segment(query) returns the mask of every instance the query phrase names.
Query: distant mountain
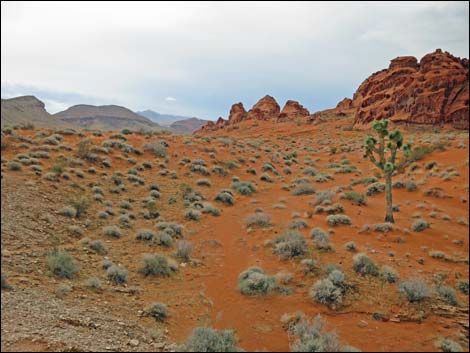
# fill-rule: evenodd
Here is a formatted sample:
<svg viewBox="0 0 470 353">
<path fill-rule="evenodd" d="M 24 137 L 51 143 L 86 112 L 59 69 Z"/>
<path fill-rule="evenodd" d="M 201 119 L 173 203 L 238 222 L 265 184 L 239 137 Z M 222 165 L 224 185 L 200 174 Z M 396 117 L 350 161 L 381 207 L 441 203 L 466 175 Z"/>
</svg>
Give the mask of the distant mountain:
<svg viewBox="0 0 470 353">
<path fill-rule="evenodd" d="M 191 118 L 182 120 L 173 123 L 169 126 L 170 130 L 174 133 L 181 134 L 190 134 L 195 131 L 198 130 L 207 123 L 207 120 L 200 119 L 196 118 Z"/>
<path fill-rule="evenodd" d="M 186 116 L 182 116 L 167 114 L 161 114 L 157 112 L 150 110 L 144 110 L 146 111 L 141 111 L 135 112 L 138 114 L 149 119 L 158 124 L 164 126 L 169 126 L 173 123 L 178 121 L 190 119 L 191 117 Z"/>
<path fill-rule="evenodd" d="M 128 129 L 136 131 L 141 129 L 154 131 L 163 130 L 161 126 L 154 122 L 122 106 L 110 105 L 101 106 L 85 105 L 76 105 L 53 115 L 61 120 L 72 124 L 79 128 L 102 130 L 117 130 Z"/>
<path fill-rule="evenodd" d="M 67 123 L 50 114 L 45 109 L 45 104 L 34 96 L 21 96 L 9 99 L 1 99 L 1 126 L 23 125 L 32 124 L 36 127 L 48 128 L 65 127 L 69 127 L 71 126 Z"/>
</svg>

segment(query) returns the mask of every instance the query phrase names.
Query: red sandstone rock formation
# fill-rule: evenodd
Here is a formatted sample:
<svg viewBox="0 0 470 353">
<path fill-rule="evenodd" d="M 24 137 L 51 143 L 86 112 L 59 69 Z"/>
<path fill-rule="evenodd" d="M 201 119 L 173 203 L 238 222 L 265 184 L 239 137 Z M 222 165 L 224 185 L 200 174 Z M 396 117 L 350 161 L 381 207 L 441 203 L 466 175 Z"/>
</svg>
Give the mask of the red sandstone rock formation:
<svg viewBox="0 0 470 353">
<path fill-rule="evenodd" d="M 349 98 L 344 98 L 344 99 L 340 101 L 337 105 L 335 109 L 340 111 L 353 109 L 354 107 L 353 100 Z"/>
<path fill-rule="evenodd" d="M 299 102 L 291 100 L 288 100 L 279 115 L 279 119 L 282 120 L 287 120 L 306 117 L 310 115 L 309 111 L 300 104 Z"/>
<path fill-rule="evenodd" d="M 395 122 L 437 125 L 448 124 L 456 128 L 469 129 L 469 66 L 468 59 L 461 59 L 439 49 L 434 52 L 426 55 L 419 62 L 413 57 L 399 57 L 392 60 L 389 68 L 375 73 L 365 80 L 360 86 L 354 96 L 352 103 L 356 108 L 355 119 L 355 124 L 359 126 L 368 124 L 374 120 L 387 118 Z"/>
<path fill-rule="evenodd" d="M 241 102 L 232 105 L 229 116 L 228 123 L 229 124 L 231 125 L 236 124 L 242 121 L 246 118 L 247 113 L 242 103 Z"/>
<path fill-rule="evenodd" d="M 274 98 L 268 95 L 267 95 L 257 102 L 247 114 L 246 119 L 249 120 L 253 119 L 254 120 L 268 120 L 272 118 L 278 118 L 280 111 L 280 107 Z"/>
</svg>

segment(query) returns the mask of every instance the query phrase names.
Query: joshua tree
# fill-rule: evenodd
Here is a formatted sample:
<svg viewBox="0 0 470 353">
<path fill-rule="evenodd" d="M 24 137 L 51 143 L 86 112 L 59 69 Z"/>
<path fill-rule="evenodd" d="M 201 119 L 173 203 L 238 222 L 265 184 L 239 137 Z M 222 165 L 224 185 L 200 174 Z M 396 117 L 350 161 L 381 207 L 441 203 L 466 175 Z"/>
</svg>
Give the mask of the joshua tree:
<svg viewBox="0 0 470 353">
<path fill-rule="evenodd" d="M 403 137 L 400 132 L 396 130 L 390 133 L 387 129 L 389 121 L 387 120 L 382 120 L 374 122 L 373 129 L 378 133 L 378 140 L 372 136 L 368 136 L 365 141 L 365 148 L 366 150 L 364 158 L 369 158 L 371 162 L 384 172 L 386 189 L 386 213 L 385 222 L 395 223 L 394 222 L 392 203 L 392 175 L 397 168 L 396 161 L 396 157 L 398 150 L 402 149 L 406 158 L 410 152 L 410 144 L 403 145 Z M 387 160 L 386 152 L 390 154 Z"/>
</svg>

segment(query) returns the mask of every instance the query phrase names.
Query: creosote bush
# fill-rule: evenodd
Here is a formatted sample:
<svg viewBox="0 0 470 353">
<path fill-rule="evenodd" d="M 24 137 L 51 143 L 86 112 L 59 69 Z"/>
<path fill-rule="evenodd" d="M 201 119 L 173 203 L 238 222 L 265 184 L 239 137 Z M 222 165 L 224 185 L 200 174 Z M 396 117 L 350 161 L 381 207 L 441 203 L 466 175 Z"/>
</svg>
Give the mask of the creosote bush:
<svg viewBox="0 0 470 353">
<path fill-rule="evenodd" d="M 413 223 L 411 227 L 413 231 L 417 232 L 421 232 L 430 227 L 429 223 L 426 220 L 422 219 L 418 219 Z"/>
<path fill-rule="evenodd" d="M 255 192 L 256 192 L 257 189 L 256 188 L 253 184 L 249 182 L 240 181 L 236 181 L 231 184 L 231 188 L 243 195 L 250 195 Z"/>
</svg>

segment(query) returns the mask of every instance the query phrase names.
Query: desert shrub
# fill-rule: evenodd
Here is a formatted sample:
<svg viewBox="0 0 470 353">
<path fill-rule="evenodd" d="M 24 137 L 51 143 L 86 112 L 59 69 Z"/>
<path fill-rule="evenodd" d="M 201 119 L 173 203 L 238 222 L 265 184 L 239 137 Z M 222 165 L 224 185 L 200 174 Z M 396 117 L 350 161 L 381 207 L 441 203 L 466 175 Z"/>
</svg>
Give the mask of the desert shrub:
<svg viewBox="0 0 470 353">
<path fill-rule="evenodd" d="M 260 177 L 260 180 L 263 181 L 271 183 L 273 183 L 274 180 L 273 180 L 271 176 L 270 177 L 267 173 L 263 173 Z"/>
<path fill-rule="evenodd" d="M 309 167 L 310 168 L 305 168 L 303 172 L 304 175 L 313 176 L 315 176 L 317 174 L 317 170 L 316 172 L 315 168 Z"/>
<path fill-rule="evenodd" d="M 308 223 L 304 220 L 300 219 L 296 219 L 298 220 L 294 220 L 288 225 L 288 229 L 294 230 L 298 230 L 307 228 L 308 227 Z"/>
<path fill-rule="evenodd" d="M 372 184 L 367 188 L 366 193 L 367 196 L 370 196 L 381 193 L 385 191 L 385 184 L 380 182 L 375 182 L 377 183 Z"/>
<path fill-rule="evenodd" d="M 99 254 L 105 254 L 107 253 L 107 249 L 105 245 L 99 240 L 95 240 L 91 242 L 88 245 L 90 249 Z"/>
<path fill-rule="evenodd" d="M 430 251 L 429 254 L 430 257 L 437 259 L 444 259 L 446 258 L 446 254 L 444 252 L 440 251 Z"/>
<path fill-rule="evenodd" d="M 355 272 L 364 276 L 366 275 L 377 276 L 379 273 L 378 269 L 374 262 L 365 254 L 363 253 L 359 253 L 353 256 L 353 269 Z"/>
<path fill-rule="evenodd" d="M 214 200 L 227 205 L 233 205 L 234 203 L 234 199 L 233 195 L 230 190 L 221 190 L 216 196 Z"/>
<path fill-rule="evenodd" d="M 283 258 L 291 258 L 301 256 L 306 253 L 307 246 L 306 242 L 303 236 L 298 231 L 290 230 L 283 234 L 282 234 L 273 240 L 274 252 Z"/>
<path fill-rule="evenodd" d="M 185 215 L 184 213 L 186 219 L 189 220 L 199 221 L 202 215 L 200 211 L 196 209 L 187 209 L 189 210 L 185 211 Z"/>
<path fill-rule="evenodd" d="M 48 267 L 52 274 L 60 278 L 66 278 L 70 279 L 74 277 L 79 271 L 79 266 L 77 262 L 67 251 L 63 250 L 56 250 L 47 256 L 47 263 Z"/>
<path fill-rule="evenodd" d="M 316 192 L 314 201 L 310 203 L 311 205 L 316 206 L 321 204 L 325 202 L 331 202 L 332 199 L 335 195 L 335 193 L 329 190 L 322 190 L 324 191 L 320 191 Z"/>
<path fill-rule="evenodd" d="M 457 288 L 463 293 L 468 295 L 469 293 L 469 281 L 467 280 L 460 280 L 457 285 Z"/>
<path fill-rule="evenodd" d="M 87 211 L 91 204 L 90 200 L 85 195 L 79 194 L 72 194 L 67 197 L 69 203 L 76 211 L 76 217 L 78 218 Z"/>
<path fill-rule="evenodd" d="M 426 283 L 423 279 L 419 278 L 412 278 L 407 280 L 400 283 L 399 288 L 400 292 L 404 294 L 410 302 L 419 302 L 426 298 L 430 296 L 429 290 Z"/>
<path fill-rule="evenodd" d="M 76 217 L 77 213 L 77 212 L 75 208 L 70 206 L 66 206 L 59 212 L 60 214 L 66 217 L 72 218 Z"/>
<path fill-rule="evenodd" d="M 405 187 L 408 192 L 411 192 L 417 190 L 417 186 L 416 183 L 412 182 L 413 181 L 409 181 L 405 183 Z"/>
<path fill-rule="evenodd" d="M 250 182 L 236 181 L 231 184 L 231 188 L 243 195 L 249 195 L 253 193 L 257 190 L 255 186 L 251 183 Z"/>
<path fill-rule="evenodd" d="M 387 233 L 393 229 L 393 224 L 391 223 L 386 222 L 384 223 L 378 223 L 373 225 L 372 227 L 375 232 Z"/>
<path fill-rule="evenodd" d="M 114 238 L 118 238 L 122 237 L 122 233 L 121 229 L 117 226 L 113 225 L 115 226 L 107 226 L 103 228 L 103 234 L 107 236 L 110 236 Z"/>
<path fill-rule="evenodd" d="M 220 176 L 226 176 L 228 173 L 226 169 L 220 166 L 214 166 L 211 170 L 211 172 Z"/>
<path fill-rule="evenodd" d="M 276 282 L 274 277 L 266 274 L 262 268 L 256 267 L 252 267 L 247 270 L 243 272 L 239 275 L 238 283 L 239 287 L 241 293 L 245 295 L 265 295 L 270 293 L 276 289 Z"/>
<path fill-rule="evenodd" d="M 11 285 L 8 284 L 6 277 L 4 274 L 1 274 L 1 289 L 10 289 L 12 288 Z"/>
<path fill-rule="evenodd" d="M 120 284 L 127 283 L 128 279 L 128 270 L 123 267 L 112 264 L 111 266 L 107 268 L 107 277 L 112 283 L 116 284 Z"/>
<path fill-rule="evenodd" d="M 289 328 L 289 334 L 297 337 L 292 346 L 292 352 L 358 352 L 359 350 L 350 346 L 342 346 L 335 332 L 329 332 L 325 331 L 325 320 L 318 314 L 313 320 L 309 320 L 304 317 L 295 320 L 293 324 Z"/>
<path fill-rule="evenodd" d="M 183 226 L 175 222 L 158 222 L 156 225 L 157 229 L 161 230 L 170 235 L 173 237 L 179 237 L 183 235 Z"/>
<path fill-rule="evenodd" d="M 176 249 L 175 256 L 185 261 L 189 261 L 193 248 L 192 244 L 190 242 L 183 240 L 178 240 L 176 244 Z"/>
<path fill-rule="evenodd" d="M 292 194 L 296 196 L 303 195 L 310 195 L 315 193 L 316 191 L 315 185 L 314 187 L 313 185 L 306 183 L 303 183 L 296 185 L 293 191 L 292 190 Z"/>
<path fill-rule="evenodd" d="M 314 178 L 314 181 L 320 183 L 327 182 L 329 180 L 334 180 L 334 179 L 330 174 L 322 172 L 322 173 L 317 174 Z"/>
<path fill-rule="evenodd" d="M 196 181 L 196 184 L 199 186 L 203 186 L 210 187 L 211 185 L 210 181 L 207 179 L 200 179 Z"/>
<path fill-rule="evenodd" d="M 356 244 L 352 241 L 349 241 L 351 242 L 348 242 L 344 245 L 345 249 L 352 252 L 356 252 L 357 250 Z"/>
<path fill-rule="evenodd" d="M 106 270 L 112 266 L 113 264 L 113 262 L 107 259 L 104 259 L 102 262 L 102 267 L 105 271 Z"/>
<path fill-rule="evenodd" d="M 337 286 L 328 278 L 322 279 L 317 281 L 312 287 L 309 292 L 311 298 L 316 301 L 322 304 L 326 305 L 330 307 L 334 307 L 342 303 L 343 299 L 343 293 L 341 289 Z"/>
<path fill-rule="evenodd" d="M 444 339 L 440 339 L 437 343 L 438 348 L 439 348 L 444 352 L 462 352 L 464 351 L 460 344 L 449 338 L 442 338 Z"/>
<path fill-rule="evenodd" d="M 344 207 L 339 203 L 335 203 L 334 205 L 328 206 L 320 206 L 320 205 L 315 207 L 314 212 L 316 214 L 329 214 L 331 215 L 344 213 Z"/>
<path fill-rule="evenodd" d="M 144 151 L 149 151 L 155 155 L 156 156 L 162 158 L 164 158 L 168 156 L 168 150 L 166 144 L 166 142 L 162 141 L 157 142 L 145 143 L 143 146 Z"/>
<path fill-rule="evenodd" d="M 87 287 L 96 290 L 101 289 L 102 285 L 100 279 L 96 277 L 91 277 L 86 280 L 85 285 Z"/>
<path fill-rule="evenodd" d="M 21 169 L 21 164 L 17 162 L 13 161 L 12 161 L 7 164 L 8 169 L 12 171 L 20 171 Z"/>
<path fill-rule="evenodd" d="M 327 216 L 326 221 L 327 221 L 329 225 L 334 226 L 341 225 L 339 224 L 349 225 L 351 224 L 351 220 L 347 215 L 341 214 L 337 214 L 335 215 L 331 215 Z"/>
<path fill-rule="evenodd" d="M 199 327 L 194 329 L 190 337 L 185 341 L 184 350 L 188 352 L 236 352 L 241 350 L 236 347 L 237 340 L 233 331 L 229 330 L 222 330 L 218 331 L 209 327 Z"/>
<path fill-rule="evenodd" d="M 162 303 L 158 302 L 154 303 L 144 310 L 145 315 L 152 317 L 157 321 L 163 322 L 168 316 L 168 309 L 166 305 Z"/>
<path fill-rule="evenodd" d="M 385 265 L 381 267 L 380 273 L 380 277 L 385 281 L 389 283 L 394 283 L 397 281 L 399 277 L 397 271 L 393 268 L 389 266 Z"/>
<path fill-rule="evenodd" d="M 378 179 L 375 177 L 365 177 L 367 178 L 362 178 L 354 181 L 350 184 L 353 186 L 360 185 L 358 184 L 366 185 L 378 182 Z"/>
<path fill-rule="evenodd" d="M 344 273 L 340 270 L 332 270 L 328 275 L 328 279 L 336 286 L 340 288 L 345 289 L 346 287 L 345 277 Z"/>
<path fill-rule="evenodd" d="M 357 192 L 346 192 L 342 194 L 341 194 L 340 198 L 343 199 L 351 201 L 355 204 L 360 205 L 365 205 L 367 204 L 365 195 L 361 193 Z"/>
<path fill-rule="evenodd" d="M 136 239 L 140 240 L 149 241 L 153 240 L 155 236 L 155 234 L 153 231 L 146 229 L 140 229 L 142 230 L 138 230 L 137 234 Z"/>
<path fill-rule="evenodd" d="M 448 286 L 441 286 L 437 288 L 437 292 L 440 298 L 441 299 L 446 303 L 454 306 L 458 305 L 458 302 L 455 290 L 452 287 Z"/>
<path fill-rule="evenodd" d="M 165 256 L 160 255 L 156 254 L 157 255 L 146 255 L 143 260 L 143 264 L 139 270 L 144 276 L 155 276 L 166 277 L 171 275 L 176 270 Z"/>
<path fill-rule="evenodd" d="M 420 232 L 430 227 L 429 223 L 423 219 L 418 219 L 420 220 L 417 220 L 412 224 L 411 229 L 416 232 Z"/>
<path fill-rule="evenodd" d="M 266 213 L 258 212 L 257 213 L 249 215 L 245 220 L 245 226 L 248 227 L 266 227 L 271 225 L 271 215 L 270 215 Z"/>
</svg>

